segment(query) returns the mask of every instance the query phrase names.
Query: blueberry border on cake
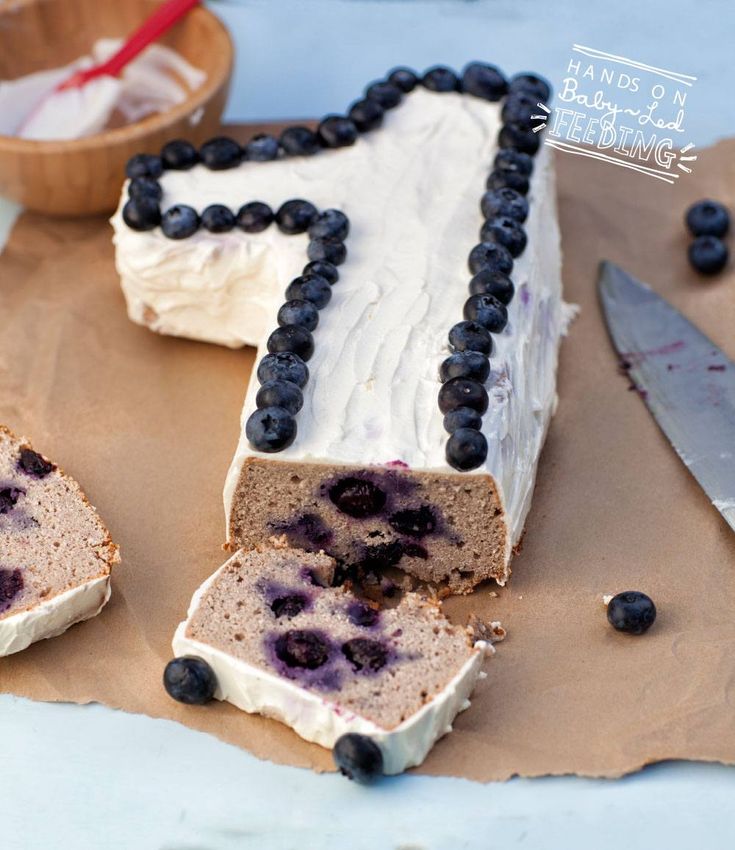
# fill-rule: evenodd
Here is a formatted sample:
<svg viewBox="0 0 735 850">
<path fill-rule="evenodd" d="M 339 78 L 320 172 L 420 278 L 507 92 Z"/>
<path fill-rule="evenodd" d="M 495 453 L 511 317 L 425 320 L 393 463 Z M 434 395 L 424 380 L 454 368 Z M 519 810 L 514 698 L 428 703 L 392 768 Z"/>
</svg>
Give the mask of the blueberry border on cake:
<svg viewBox="0 0 735 850">
<path fill-rule="evenodd" d="M 268 337 L 268 353 L 258 365 L 257 374 L 261 386 L 256 397 L 256 410 L 246 422 L 246 436 L 256 451 L 277 452 L 291 445 L 296 435 L 295 417 L 304 402 L 301 391 L 309 376 L 306 362 L 313 352 L 312 332 L 338 278 L 337 266 L 347 257 L 344 242 L 350 226 L 345 215 L 336 209 L 319 212 L 310 202 L 297 199 L 284 203 L 275 214 L 267 204 L 252 200 L 235 212 L 220 204 L 209 205 L 200 216 L 193 208 L 179 203 L 161 213 L 162 189 L 158 180 L 166 170 L 187 170 L 199 164 L 216 171 L 238 167 L 242 162 L 267 162 L 288 157 L 316 155 L 320 150 L 351 146 L 361 134 L 379 128 L 386 111 L 397 107 L 419 84 L 434 92 L 460 92 L 495 102 L 504 98 L 498 151 L 479 206 L 485 219 L 480 231 L 480 243 L 469 253 L 470 295 L 463 309 L 464 318 L 450 329 L 448 337 L 451 353 L 440 366 L 438 403 L 447 433 L 446 461 L 460 472 L 480 467 L 488 455 L 487 441 L 480 429 L 490 400 L 484 385 L 489 375 L 494 333 L 501 333 L 507 323 L 507 309 L 515 290 L 512 280 L 513 260 L 525 250 L 527 239 L 523 226 L 529 211 L 527 198 L 534 157 L 540 146 L 538 106 L 550 100 L 551 86 L 537 74 L 519 73 L 508 80 L 496 66 L 472 61 L 459 76 L 446 66 L 436 65 L 421 75 L 400 66 L 366 87 L 364 97 L 352 104 L 345 115 L 329 114 L 320 121 L 315 131 L 303 125 L 288 126 L 278 137 L 257 133 L 243 147 L 229 137 L 215 137 L 198 148 L 181 139 L 166 143 L 159 155 L 137 154 L 126 165 L 129 199 L 123 207 L 122 218 L 131 229 L 145 232 L 159 226 L 166 237 L 184 240 L 202 227 L 211 233 L 227 233 L 236 227 L 248 233 L 258 233 L 275 221 L 284 234 L 309 232 L 308 265 L 286 290 L 287 299 L 278 312 L 279 327 Z"/>
</svg>

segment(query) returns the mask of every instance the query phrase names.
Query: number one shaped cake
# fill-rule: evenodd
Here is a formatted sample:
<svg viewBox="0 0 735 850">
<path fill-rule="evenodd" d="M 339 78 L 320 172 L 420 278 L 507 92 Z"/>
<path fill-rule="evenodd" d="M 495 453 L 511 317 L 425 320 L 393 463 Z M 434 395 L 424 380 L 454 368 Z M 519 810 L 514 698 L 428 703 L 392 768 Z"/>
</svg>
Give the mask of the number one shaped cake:
<svg viewBox="0 0 735 850">
<path fill-rule="evenodd" d="M 276 533 L 305 550 L 324 551 L 351 567 L 397 566 L 421 580 L 443 584 L 462 594 L 487 577 L 506 582 L 513 548 L 520 542 L 531 501 L 538 460 L 556 400 L 557 353 L 569 313 L 561 297 L 560 250 L 552 159 L 536 130 L 550 87 L 536 75 L 520 74 L 508 81 L 494 67 L 472 62 L 460 77 L 440 66 L 419 77 L 402 68 L 370 86 L 345 116 L 327 116 L 315 131 L 295 125 L 276 138 L 260 134 L 243 146 L 222 137 L 196 150 L 185 142 L 170 142 L 159 155 L 141 155 L 131 160 L 119 210 L 113 218 L 117 265 L 131 318 L 157 331 L 231 346 L 258 345 L 258 363 L 243 406 L 241 437 L 226 482 L 224 494 L 230 549 L 252 548 Z"/>
<path fill-rule="evenodd" d="M 196 592 L 174 641 L 175 658 L 163 677 L 170 694 L 184 702 L 205 702 L 213 696 L 288 723 L 303 737 L 335 749 L 335 759 L 348 774 L 395 773 L 419 763 L 468 702 L 487 644 L 444 620 L 438 608 L 408 592 L 397 607 L 376 612 L 352 592 L 379 580 L 382 570 L 396 566 L 418 579 L 464 594 L 488 577 L 504 583 L 530 507 L 538 460 L 554 407 L 558 346 L 571 312 L 561 299 L 560 252 L 552 161 L 538 134 L 551 91 L 543 78 L 521 73 L 509 81 L 493 66 L 472 62 L 459 77 L 446 67 L 433 67 L 420 78 L 403 67 L 372 84 L 344 115 L 328 115 L 316 127 L 290 126 L 277 137 L 258 134 L 243 146 L 223 136 L 196 148 L 181 140 L 131 160 L 114 226 L 117 264 L 131 319 L 156 331 L 232 346 L 257 345 L 257 366 L 243 405 L 241 437 L 225 483 L 228 548 L 236 554 Z M 312 581 L 308 566 L 330 563 L 327 582 Z M 286 550 L 262 548 L 275 537 Z"/>
</svg>

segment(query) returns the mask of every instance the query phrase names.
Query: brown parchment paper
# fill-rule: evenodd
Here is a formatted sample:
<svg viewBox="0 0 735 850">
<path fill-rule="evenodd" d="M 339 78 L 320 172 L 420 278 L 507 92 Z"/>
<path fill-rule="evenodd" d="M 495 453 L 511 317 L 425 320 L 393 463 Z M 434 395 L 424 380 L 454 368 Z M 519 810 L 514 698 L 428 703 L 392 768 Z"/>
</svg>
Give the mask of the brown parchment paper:
<svg viewBox="0 0 735 850">
<path fill-rule="evenodd" d="M 735 208 L 735 139 L 700 153 L 694 172 L 674 187 L 623 169 L 566 154 L 557 155 L 566 294 L 583 308 L 562 351 L 559 384 L 561 402 L 545 448 L 524 545 L 508 588 L 480 587 L 471 598 L 448 600 L 446 612 L 462 622 L 471 610 L 504 623 L 509 631 L 467 711 L 432 752 L 421 771 L 484 780 L 562 773 L 615 776 L 656 760 L 674 758 L 735 761 L 735 537 L 670 448 L 618 366 L 601 322 L 594 285 L 599 258 L 615 260 L 669 297 L 735 359 L 735 272 L 707 281 L 688 269 L 682 215 L 687 203 L 709 194 Z M 183 616 L 193 590 L 223 561 L 222 484 L 238 435 L 238 418 L 254 354 L 155 335 L 128 322 L 113 263 L 110 227 L 105 220 L 59 221 L 24 213 L 0 258 L 0 420 L 27 436 L 81 482 L 121 546 L 123 561 L 115 573 L 112 600 L 99 617 L 0 662 L 0 689 L 42 700 L 97 701 L 129 711 L 171 718 L 279 762 L 322 769 L 331 767 L 331 755 L 275 722 L 217 703 L 201 708 L 179 706 L 165 695 L 160 681 L 175 626 Z M 608 628 L 601 596 L 626 589 L 642 589 L 654 597 L 660 613 L 654 628 L 640 639 L 619 635 Z"/>
</svg>

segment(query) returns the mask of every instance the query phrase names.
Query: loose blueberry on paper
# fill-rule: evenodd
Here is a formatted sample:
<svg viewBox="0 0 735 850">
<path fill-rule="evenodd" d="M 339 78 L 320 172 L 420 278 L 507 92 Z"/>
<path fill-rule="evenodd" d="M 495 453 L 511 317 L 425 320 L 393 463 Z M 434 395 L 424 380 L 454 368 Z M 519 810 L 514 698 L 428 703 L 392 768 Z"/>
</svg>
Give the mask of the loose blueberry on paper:
<svg viewBox="0 0 735 850">
<path fill-rule="evenodd" d="M 723 241 L 715 236 L 703 235 L 696 238 L 691 244 L 688 251 L 689 261 L 693 268 L 704 275 L 713 275 L 719 273 L 727 264 L 729 253 L 727 247 Z"/>
<path fill-rule="evenodd" d="M 335 744 L 333 751 L 333 757 L 336 765 L 344 776 L 359 783 L 364 784 L 370 783 L 382 775 L 383 771 L 383 760 L 382 753 L 378 745 L 366 736 L 354 733 L 350 733 L 340 737 Z"/>
<path fill-rule="evenodd" d="M 607 606 L 607 617 L 609 622 L 616 630 L 630 634 L 639 635 L 647 631 L 653 624 L 656 618 L 656 608 L 651 598 L 644 593 L 637 591 L 627 591 L 615 595 L 609 602 Z"/>
<path fill-rule="evenodd" d="M 723 237 L 728 232 L 730 223 L 727 209 L 719 202 L 707 199 L 695 203 L 687 210 L 685 219 L 687 227 L 694 237 L 705 236 Z"/>
<path fill-rule="evenodd" d="M 163 676 L 163 681 L 165 689 L 172 698 L 180 702 L 188 704 L 204 704 L 213 699 L 217 684 L 214 672 L 208 663 L 202 659 L 194 656 L 182 656 L 171 660 L 166 666 Z"/>
</svg>

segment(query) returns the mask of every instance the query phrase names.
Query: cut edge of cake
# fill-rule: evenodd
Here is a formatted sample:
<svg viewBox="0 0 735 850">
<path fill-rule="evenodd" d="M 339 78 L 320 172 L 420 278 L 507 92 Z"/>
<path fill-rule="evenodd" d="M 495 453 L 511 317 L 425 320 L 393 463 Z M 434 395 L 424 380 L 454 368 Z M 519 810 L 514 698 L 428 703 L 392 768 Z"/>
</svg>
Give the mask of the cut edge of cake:
<svg viewBox="0 0 735 850">
<path fill-rule="evenodd" d="M 34 642 L 59 636 L 73 625 L 95 617 L 109 601 L 111 594 L 110 572 L 85 582 L 35 606 L 13 613 L 0 620 L 0 658 L 24 650 Z"/>
<path fill-rule="evenodd" d="M 230 564 L 241 556 L 247 557 L 248 550 L 238 550 L 194 592 L 185 620 L 177 627 L 172 643 L 175 656 L 193 656 L 203 659 L 214 671 L 217 683 L 214 698 L 229 702 L 246 712 L 260 714 L 288 725 L 301 737 L 329 749 L 345 734 L 354 733 L 369 737 L 381 750 L 384 774 L 397 774 L 422 763 L 437 740 L 451 731 L 454 717 L 471 706 L 469 698 L 478 680 L 487 676 L 481 669 L 485 657 L 495 652 L 489 641 L 475 640 L 466 628 L 469 656 L 440 692 L 428 700 L 415 712 L 393 728 L 387 728 L 291 681 L 231 655 L 224 651 L 187 635 L 187 629 L 204 598 Z M 260 547 L 256 551 L 283 548 L 272 544 Z M 426 600 L 427 607 L 435 604 Z"/>
<path fill-rule="evenodd" d="M 109 530 L 77 481 L 59 466 L 37 451 L 25 436 L 18 436 L 7 426 L 0 424 L 0 445 L 6 441 L 19 451 L 28 450 L 50 468 L 49 474 L 57 475 L 68 489 L 65 495 L 79 501 L 82 510 L 88 513 L 100 539 L 93 545 L 85 539 L 99 564 L 99 570 L 85 579 L 38 600 L 30 599 L 21 607 L 13 609 L 11 602 L 9 610 L 0 613 L 0 657 L 20 652 L 35 642 L 59 636 L 73 625 L 97 616 L 111 597 L 111 569 L 120 562 L 119 548 L 112 540 Z M 12 569 L 23 571 L 24 565 L 13 563 L 7 565 Z M 9 530 L 0 529 L 0 534 L 9 534 Z"/>
</svg>

